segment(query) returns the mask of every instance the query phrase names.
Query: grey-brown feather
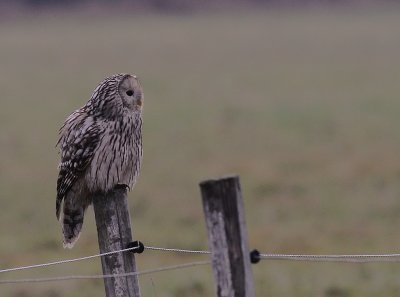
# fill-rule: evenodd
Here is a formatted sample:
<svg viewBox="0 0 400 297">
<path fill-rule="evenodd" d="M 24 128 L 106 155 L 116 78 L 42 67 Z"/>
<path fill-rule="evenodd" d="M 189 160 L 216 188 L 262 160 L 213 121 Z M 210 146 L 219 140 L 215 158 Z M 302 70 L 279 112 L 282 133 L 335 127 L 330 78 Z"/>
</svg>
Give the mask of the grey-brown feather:
<svg viewBox="0 0 400 297">
<path fill-rule="evenodd" d="M 63 216 L 61 220 L 64 238 L 64 246 L 71 248 L 79 236 L 82 227 L 85 210 L 91 203 L 94 192 L 106 192 L 113 189 L 117 184 L 123 184 L 132 188 L 139 174 L 142 155 L 142 127 L 141 108 L 133 108 L 123 100 L 118 90 L 120 84 L 128 75 L 119 74 L 105 79 L 95 90 L 91 98 L 85 106 L 70 115 L 60 130 L 60 138 L 58 142 L 61 154 L 61 159 L 57 184 L 56 215 L 59 220 L 62 207 Z M 143 96 L 140 88 L 138 96 L 140 101 Z"/>
</svg>

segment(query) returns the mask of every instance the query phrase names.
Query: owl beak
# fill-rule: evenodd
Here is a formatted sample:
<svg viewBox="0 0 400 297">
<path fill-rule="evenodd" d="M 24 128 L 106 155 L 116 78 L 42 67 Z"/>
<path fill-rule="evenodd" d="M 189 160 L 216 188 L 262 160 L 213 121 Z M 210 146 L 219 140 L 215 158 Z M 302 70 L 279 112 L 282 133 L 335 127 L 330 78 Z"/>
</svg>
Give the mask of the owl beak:
<svg viewBox="0 0 400 297">
<path fill-rule="evenodd" d="M 141 107 L 143 103 L 142 100 L 143 99 L 137 99 L 136 104 Z"/>
</svg>

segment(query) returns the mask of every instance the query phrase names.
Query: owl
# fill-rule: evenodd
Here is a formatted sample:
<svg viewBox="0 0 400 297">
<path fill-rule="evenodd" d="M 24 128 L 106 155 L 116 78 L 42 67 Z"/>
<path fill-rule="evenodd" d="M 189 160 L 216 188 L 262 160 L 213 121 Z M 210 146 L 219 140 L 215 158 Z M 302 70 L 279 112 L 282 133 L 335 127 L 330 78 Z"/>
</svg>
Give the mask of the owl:
<svg viewBox="0 0 400 297">
<path fill-rule="evenodd" d="M 120 185 L 127 186 L 130 190 L 134 185 L 140 171 L 142 156 L 142 110 L 144 98 L 142 88 L 136 76 L 128 74 L 116 74 L 105 79 L 96 87 L 89 101 L 81 108 L 71 114 L 60 129 L 58 144 L 61 158 L 57 183 L 56 212 L 57 219 L 61 222 L 64 247 L 72 248 L 81 233 L 85 211 L 91 203 L 95 193 L 105 193 Z"/>
</svg>

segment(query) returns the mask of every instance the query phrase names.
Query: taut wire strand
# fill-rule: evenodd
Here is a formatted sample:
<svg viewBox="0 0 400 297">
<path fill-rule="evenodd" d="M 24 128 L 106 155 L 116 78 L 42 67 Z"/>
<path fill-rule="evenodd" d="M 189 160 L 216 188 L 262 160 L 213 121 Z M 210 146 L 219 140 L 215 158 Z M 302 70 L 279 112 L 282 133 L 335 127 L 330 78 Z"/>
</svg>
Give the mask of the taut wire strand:
<svg viewBox="0 0 400 297">
<path fill-rule="evenodd" d="M 334 262 L 357 263 L 386 262 L 400 262 L 400 253 L 384 254 L 330 254 L 325 255 L 305 254 L 265 254 L 260 254 L 260 260 L 275 260 L 298 261 L 321 262 Z M 3 273 L 38 268 L 61 264 L 76 262 L 90 259 L 134 250 L 140 247 L 131 247 L 125 249 L 92 255 L 73 259 L 69 259 L 39 264 L 4 269 L 0 269 L 0 274 Z M 201 250 L 195 250 L 172 248 L 166 248 L 149 246 L 145 246 L 145 249 L 166 252 L 173 252 L 197 254 L 211 254 L 211 251 Z M 94 277 L 98 279 L 98 276 Z"/>
<path fill-rule="evenodd" d="M 175 265 L 145 270 L 136 272 L 124 273 L 120 274 L 98 275 L 75 275 L 54 277 L 42 278 L 13 279 L 0 280 L 0 284 L 30 283 L 50 282 L 59 281 L 77 280 L 86 279 L 99 279 L 121 277 L 133 276 L 137 275 L 137 276 L 165 271 L 172 270 L 182 269 L 196 266 L 205 265 L 211 264 L 211 261 L 196 261 L 198 262 L 193 262 Z"/>
<path fill-rule="evenodd" d="M 159 247 L 145 246 L 145 249 L 153 250 L 158 251 L 174 252 L 189 253 L 206 254 L 211 254 L 211 252 L 210 251 L 198 250 L 179 249 L 173 248 L 165 248 Z"/>
<path fill-rule="evenodd" d="M 320 255 L 294 254 L 260 254 L 261 260 L 277 260 L 300 261 L 326 262 L 335 262 L 358 263 L 385 262 L 400 262 L 400 254 L 395 253 L 393 254 L 354 254 Z"/>
<path fill-rule="evenodd" d="M 100 254 L 92 255 L 74 259 L 69 259 L 57 261 L 46 263 L 18 267 L 5 269 L 0 270 L 0 274 L 1 273 L 16 271 L 30 269 L 44 267 L 55 265 L 68 263 L 86 260 L 98 257 L 106 256 L 108 255 L 120 253 L 137 249 L 139 247 L 130 247 L 132 248 L 128 248 L 120 250 L 102 253 Z"/>
</svg>

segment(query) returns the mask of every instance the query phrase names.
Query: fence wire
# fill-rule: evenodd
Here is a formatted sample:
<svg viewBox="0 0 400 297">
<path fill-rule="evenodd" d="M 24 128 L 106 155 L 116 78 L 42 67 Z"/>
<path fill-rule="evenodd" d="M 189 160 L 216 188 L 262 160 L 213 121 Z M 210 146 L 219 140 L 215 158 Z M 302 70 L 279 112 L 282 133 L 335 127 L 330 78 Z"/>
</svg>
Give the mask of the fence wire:
<svg viewBox="0 0 400 297">
<path fill-rule="evenodd" d="M 400 254 L 348 254 L 324 255 L 290 254 L 260 254 L 261 260 L 278 260 L 297 261 L 320 262 L 327 262 L 350 263 L 360 263 L 383 262 L 400 262 Z"/>
<path fill-rule="evenodd" d="M 0 273 L 10 272 L 22 270 L 38 268 L 68 263 L 76 262 L 104 256 L 120 253 L 130 251 L 137 249 L 137 247 L 130 247 L 132 248 L 128 248 L 120 250 L 102 253 L 83 257 L 73 259 L 69 259 L 57 261 L 46 263 L 31 265 L 27 266 L 23 266 L 5 269 L 0 269 Z"/>
<path fill-rule="evenodd" d="M 296 261 L 319 262 L 357 263 L 386 262 L 400 262 L 400 253 L 384 254 L 329 254 L 325 255 L 307 254 L 274 254 L 260 253 L 260 260 L 277 260 Z M 176 265 L 138 272 L 115 275 L 70 276 L 66 276 L 43 278 L 17 279 L 13 280 L 0 280 L 0 284 L 26 282 L 38 282 L 55 281 L 79 279 L 92 279 L 116 277 L 122 277 L 126 276 L 147 274 L 162 271 L 183 268 L 199 265 L 209 264 L 211 261 L 203 261 L 201 262 L 193 262 L 180 265 Z M 0 270 L 0 274 L 3 273 L 24 270 L 76 262 L 130 251 L 133 251 L 139 247 L 133 247 L 125 249 L 103 253 L 77 258 L 57 261 L 46 263 L 3 269 Z M 165 252 L 185 253 L 196 254 L 206 254 L 210 256 L 211 252 L 206 250 L 194 250 L 174 248 L 168 248 L 149 246 L 145 246 L 145 250 L 149 250 Z"/>
<path fill-rule="evenodd" d="M 94 279 L 101 279 L 112 278 L 133 276 L 137 276 L 156 273 L 160 272 L 181 269 L 197 266 L 211 264 L 211 261 L 196 261 L 198 262 L 193 262 L 175 265 L 162 267 L 140 271 L 135 272 L 118 274 L 100 275 L 74 275 L 53 277 L 39 278 L 12 279 L 8 279 L 0 280 L 0 284 L 32 283 L 50 282 L 59 281 L 81 280 Z"/>
<path fill-rule="evenodd" d="M 267 254 L 265 253 L 260 255 L 261 260 L 277 260 L 298 261 L 321 262 L 356 263 L 384 262 L 400 262 L 400 254 L 395 253 L 389 254 L 329 254 L 325 255 L 305 254 Z M 206 254 L 211 254 L 211 251 L 199 250 L 194 250 L 171 248 L 154 247 L 150 246 L 145 246 L 146 249 L 167 252 L 189 253 Z"/>
<path fill-rule="evenodd" d="M 179 249 L 175 248 L 165 248 L 159 247 L 145 246 L 145 249 L 153 250 L 158 251 L 173 252 L 184 253 L 188 253 L 205 254 L 211 254 L 211 252 L 210 251 L 198 250 Z"/>
</svg>

